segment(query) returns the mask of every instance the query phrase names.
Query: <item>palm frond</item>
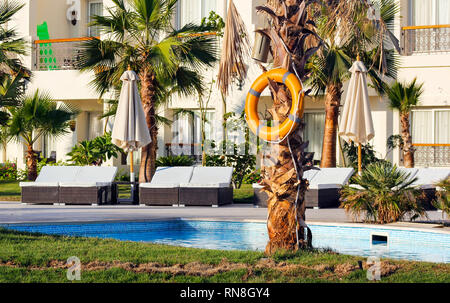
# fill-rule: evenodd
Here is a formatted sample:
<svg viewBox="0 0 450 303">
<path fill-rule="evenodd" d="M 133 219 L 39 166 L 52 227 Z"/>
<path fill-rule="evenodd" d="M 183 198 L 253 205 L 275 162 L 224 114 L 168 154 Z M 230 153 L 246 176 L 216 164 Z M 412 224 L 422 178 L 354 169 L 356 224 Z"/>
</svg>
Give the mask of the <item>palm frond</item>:
<svg viewBox="0 0 450 303">
<path fill-rule="evenodd" d="M 409 112 L 411 108 L 418 105 L 420 101 L 420 98 L 423 93 L 423 84 L 417 84 L 417 78 L 408 83 L 404 83 L 396 81 L 389 87 L 387 89 L 387 95 L 390 101 L 389 105 L 392 109 L 396 109 L 403 113 Z"/>
<path fill-rule="evenodd" d="M 18 3 L 20 2 L 18 1 L 13 0 L 9 0 L 7 1 L 3 1 L 0 5 L 0 25 L 6 24 L 17 12 L 25 6 L 25 4 Z"/>
<path fill-rule="evenodd" d="M 245 25 L 232 0 L 230 0 L 227 15 L 226 23 L 224 33 L 223 43 L 218 75 L 218 85 L 223 95 L 227 95 L 233 80 L 236 76 L 240 79 L 244 79 L 246 74 L 245 63 L 250 53 L 250 47 L 248 35 Z"/>
</svg>

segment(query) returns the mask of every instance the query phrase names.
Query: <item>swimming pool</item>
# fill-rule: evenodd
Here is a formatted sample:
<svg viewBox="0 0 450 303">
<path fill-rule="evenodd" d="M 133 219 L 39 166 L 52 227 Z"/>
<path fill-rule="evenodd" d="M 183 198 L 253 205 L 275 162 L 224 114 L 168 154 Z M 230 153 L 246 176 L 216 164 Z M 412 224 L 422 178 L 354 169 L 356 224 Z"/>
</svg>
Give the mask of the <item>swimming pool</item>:
<svg viewBox="0 0 450 303">
<path fill-rule="evenodd" d="M 148 242 L 189 247 L 212 249 L 237 250 L 264 250 L 268 237 L 265 223 L 245 222 L 203 221 L 178 219 L 163 221 L 100 223 L 66 224 L 36 224 L 30 225 L 18 224 L 0 225 L 2 227 L 18 231 L 74 236 L 110 238 L 126 241 Z M 446 233 L 421 231 L 383 227 L 349 226 L 326 224 L 310 224 L 313 235 L 313 247 L 318 248 L 329 248 L 343 254 L 366 256 L 373 256 L 444 263 L 450 263 L 450 235 Z"/>
</svg>

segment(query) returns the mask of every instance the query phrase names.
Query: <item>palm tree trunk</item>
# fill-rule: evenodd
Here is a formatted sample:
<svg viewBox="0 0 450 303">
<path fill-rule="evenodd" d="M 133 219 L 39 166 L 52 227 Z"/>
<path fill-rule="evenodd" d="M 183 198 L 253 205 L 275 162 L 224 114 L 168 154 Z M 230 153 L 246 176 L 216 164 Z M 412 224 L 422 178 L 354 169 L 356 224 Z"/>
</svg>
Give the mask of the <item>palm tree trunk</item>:
<svg viewBox="0 0 450 303">
<path fill-rule="evenodd" d="M 141 157 L 141 161 L 139 173 L 139 182 L 143 183 L 151 181 L 156 169 L 156 160 L 158 144 L 157 143 L 157 135 L 158 131 L 156 123 L 155 110 L 155 91 L 156 79 L 154 73 L 145 67 L 140 74 L 141 86 L 141 98 L 146 119 L 147 126 L 149 130 L 152 142 L 146 146 L 142 148 Z"/>
<path fill-rule="evenodd" d="M 405 113 L 401 113 L 400 116 L 401 128 L 403 143 L 404 141 L 403 150 L 404 166 L 407 168 L 413 168 L 415 164 L 414 161 L 414 147 L 412 144 L 412 137 L 410 133 L 409 111 Z"/>
<path fill-rule="evenodd" d="M 272 161 L 272 166 L 263 166 L 262 171 L 264 177 L 262 181 L 263 189 L 268 194 L 268 215 L 267 224 L 269 239 L 265 252 L 270 255 L 280 249 L 295 250 L 308 246 L 311 242 L 306 240 L 303 223 L 305 220 L 305 208 L 304 197 L 309 183 L 303 179 L 304 165 L 304 151 L 305 145 L 303 141 L 303 125 L 301 125 L 285 140 L 279 144 L 272 144 L 269 157 Z M 274 117 L 278 116 L 281 121 L 286 118 L 285 110 L 283 115 L 282 110 L 286 103 L 290 107 L 292 102 L 289 98 L 285 87 L 279 86 L 274 91 L 279 92 L 274 95 L 274 105 L 271 110 L 277 114 Z M 291 150 L 289 149 L 288 140 L 290 141 Z M 308 238 L 312 235 L 309 233 Z"/>
<path fill-rule="evenodd" d="M 273 254 L 279 249 L 294 250 L 307 246 L 304 229 L 301 223 L 305 221 L 305 206 L 304 199 L 308 184 L 307 181 L 302 179 L 303 174 L 302 165 L 299 165 L 303 156 L 303 144 L 300 145 L 302 128 L 300 131 L 290 138 L 291 144 L 297 146 L 293 149 L 293 153 L 300 156 L 300 161 L 296 161 L 297 168 L 299 169 L 300 184 L 298 183 L 294 165 L 287 143 L 279 144 L 277 152 L 273 154 L 277 163 L 273 166 L 263 168 L 265 176 L 262 183 L 268 195 L 268 217 L 267 224 L 269 239 L 265 252 L 269 255 Z"/>
<path fill-rule="evenodd" d="M 3 153 L 2 156 L 2 163 L 6 163 L 7 159 L 7 151 L 6 144 L 3 143 L 2 146 Z"/>
<path fill-rule="evenodd" d="M 338 118 L 339 114 L 339 109 L 342 92 L 342 83 L 336 84 L 331 84 L 327 86 L 327 92 L 325 104 L 325 124 L 323 142 L 321 163 L 321 167 L 325 168 L 330 167 L 336 167 L 336 151 Z"/>
<path fill-rule="evenodd" d="M 35 181 L 37 177 L 37 160 L 35 151 L 33 149 L 32 145 L 28 145 L 27 150 L 26 160 L 27 164 L 28 174 L 28 181 Z"/>
</svg>

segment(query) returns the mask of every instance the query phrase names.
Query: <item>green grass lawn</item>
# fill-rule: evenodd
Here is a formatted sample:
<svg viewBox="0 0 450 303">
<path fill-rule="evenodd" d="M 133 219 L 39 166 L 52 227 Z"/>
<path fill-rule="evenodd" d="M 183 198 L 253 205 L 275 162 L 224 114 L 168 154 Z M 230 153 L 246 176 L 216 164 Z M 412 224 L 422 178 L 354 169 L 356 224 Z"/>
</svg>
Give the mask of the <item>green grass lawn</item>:
<svg viewBox="0 0 450 303">
<path fill-rule="evenodd" d="M 242 184 L 241 188 L 239 189 L 235 189 L 233 195 L 234 204 L 235 203 L 248 203 L 253 204 L 253 197 L 254 193 L 253 191 L 252 184 Z"/>
<path fill-rule="evenodd" d="M 358 260 L 365 262 L 365 258 L 338 254 L 331 252 L 310 250 L 297 253 L 280 253 L 269 259 L 259 252 L 245 251 L 227 251 L 196 249 L 153 244 L 88 238 L 80 238 L 11 232 L 0 228 L 0 282 L 69 282 L 66 278 L 67 267 L 66 260 L 72 256 L 78 257 L 82 262 L 81 282 L 368 282 L 365 269 L 358 269 Z M 450 264 L 437 264 L 418 262 L 383 260 L 381 282 L 450 282 Z"/>
<path fill-rule="evenodd" d="M 0 181 L 0 201 L 20 201 L 21 199 L 21 193 L 19 185 L 19 181 Z"/>
<path fill-rule="evenodd" d="M 0 201 L 21 201 L 20 192 L 19 181 L 0 181 Z M 251 184 L 243 184 L 241 188 L 234 190 L 234 203 L 253 203 L 253 190 Z M 119 185 L 119 198 L 126 198 L 130 197 L 130 186 L 124 185 Z"/>
</svg>

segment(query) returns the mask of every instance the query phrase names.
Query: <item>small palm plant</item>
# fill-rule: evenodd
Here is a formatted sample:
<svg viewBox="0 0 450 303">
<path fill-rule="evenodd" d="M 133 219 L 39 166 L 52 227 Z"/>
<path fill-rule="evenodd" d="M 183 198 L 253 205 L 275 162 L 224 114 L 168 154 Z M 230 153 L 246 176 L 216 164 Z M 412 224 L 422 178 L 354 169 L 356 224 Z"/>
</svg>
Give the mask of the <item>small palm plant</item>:
<svg viewBox="0 0 450 303">
<path fill-rule="evenodd" d="M 447 179 L 442 180 L 436 184 L 436 186 L 441 189 L 437 191 L 437 200 L 433 203 L 436 208 L 441 210 L 449 216 L 450 216 L 450 193 L 449 195 L 450 187 L 450 177 L 445 178 Z"/>
<path fill-rule="evenodd" d="M 80 142 L 80 143 L 72 148 L 72 151 L 66 155 L 70 157 L 68 161 L 81 166 L 89 165 L 100 166 L 106 161 L 111 158 L 117 158 L 119 154 L 125 152 L 120 148 L 112 143 L 111 133 L 107 132 L 102 136 L 97 137 L 92 140 L 88 140 Z"/>
<path fill-rule="evenodd" d="M 359 219 L 362 214 L 365 214 L 365 222 L 383 224 L 395 222 L 403 219 L 406 215 L 410 215 L 411 220 L 415 219 L 420 216 L 427 215 L 421 203 L 425 198 L 423 191 L 411 185 L 418 179 L 412 177 L 411 174 L 400 170 L 389 162 L 380 162 L 371 164 L 362 172 L 361 176 L 356 176 L 353 181 L 359 186 L 346 185 L 341 191 L 341 207 L 355 219 Z"/>
<path fill-rule="evenodd" d="M 400 115 L 401 129 L 401 135 L 403 142 L 403 154 L 405 167 L 411 168 L 414 167 L 414 148 L 412 142 L 412 137 L 410 131 L 410 115 L 411 109 L 419 104 L 420 98 L 423 93 L 423 84 L 417 84 L 415 78 L 412 82 L 403 84 L 399 82 L 394 82 L 392 86 L 386 90 L 390 101 L 390 107 L 399 111 Z"/>
<path fill-rule="evenodd" d="M 28 171 L 28 180 L 32 181 L 36 179 L 37 175 L 37 156 L 33 148 L 34 143 L 40 138 L 48 135 L 56 137 L 63 135 L 69 131 L 69 121 L 77 114 L 77 110 L 67 105 L 63 104 L 59 105 L 51 99 L 49 95 L 45 93 L 40 93 L 37 89 L 34 94 L 27 96 L 22 100 L 20 105 L 11 109 L 11 120 L 9 128 L 10 135 L 19 141 L 23 141 L 27 147 L 27 152 L 26 159 Z"/>
</svg>

